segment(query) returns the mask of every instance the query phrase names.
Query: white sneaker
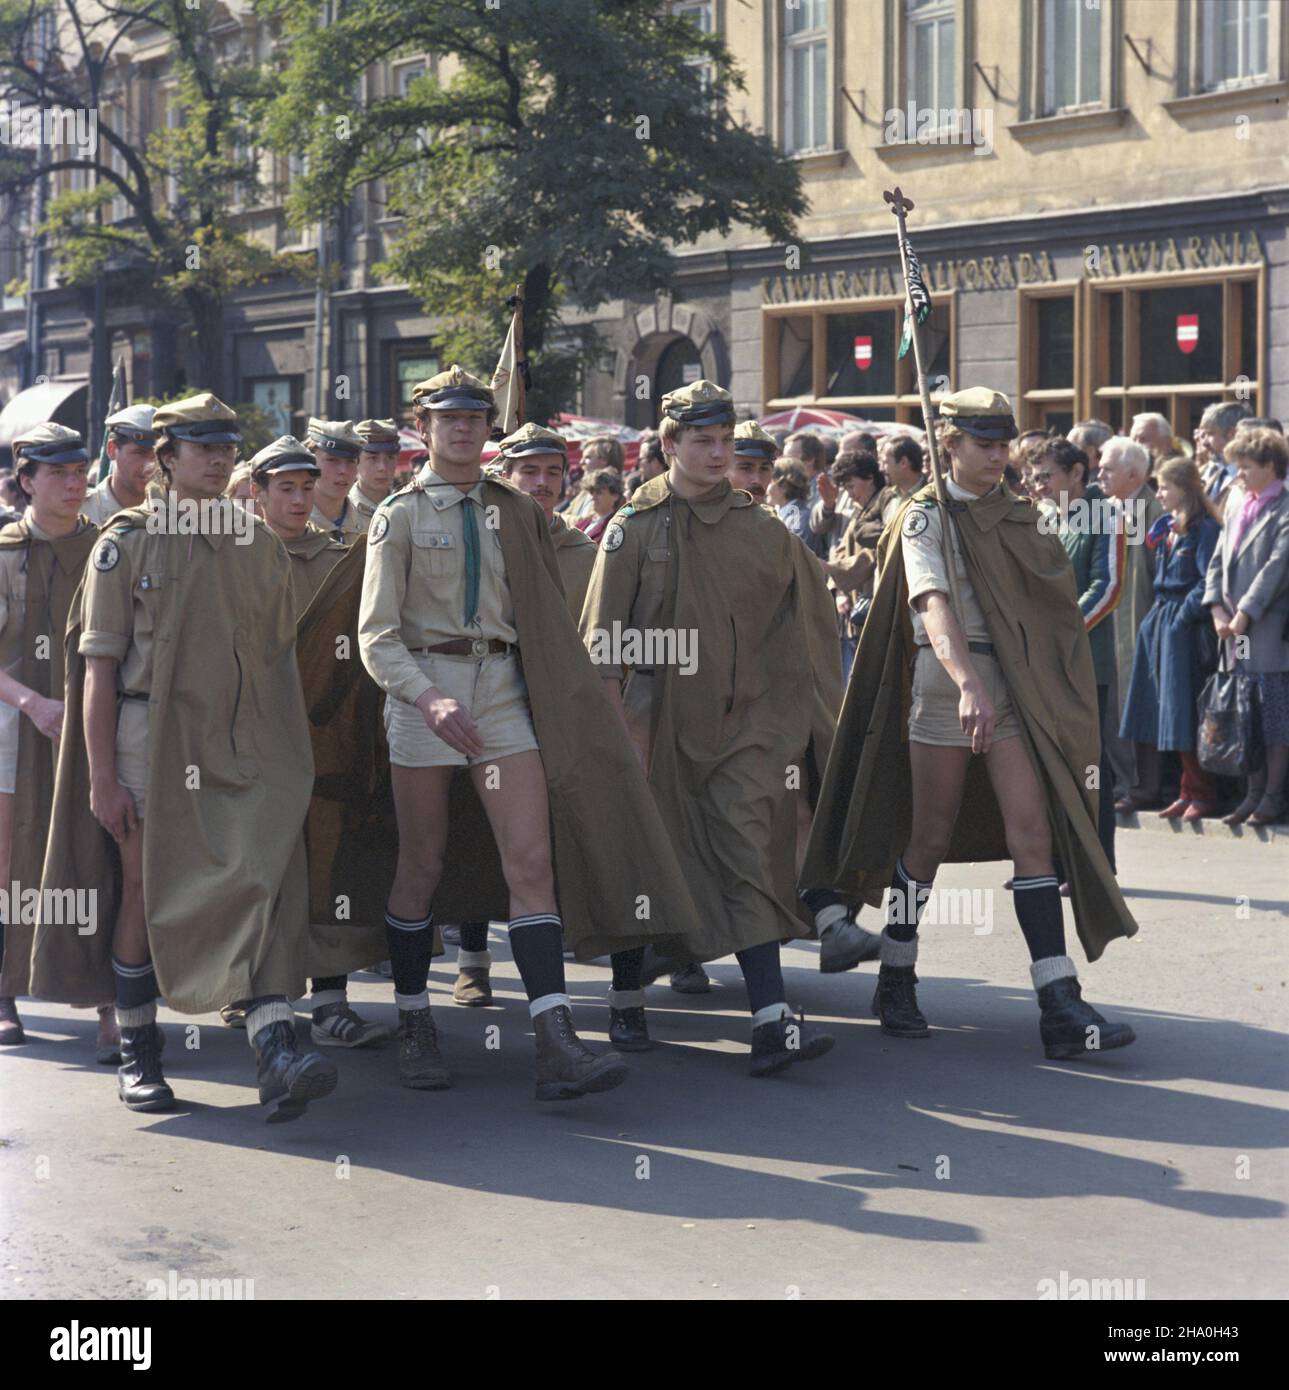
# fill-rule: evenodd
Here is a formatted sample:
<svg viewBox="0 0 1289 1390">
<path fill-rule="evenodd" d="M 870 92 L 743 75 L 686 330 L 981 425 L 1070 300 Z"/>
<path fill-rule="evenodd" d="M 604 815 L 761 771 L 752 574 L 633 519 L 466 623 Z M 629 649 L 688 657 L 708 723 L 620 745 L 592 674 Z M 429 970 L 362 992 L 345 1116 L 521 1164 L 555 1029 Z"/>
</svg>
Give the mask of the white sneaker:
<svg viewBox="0 0 1289 1390">
<path fill-rule="evenodd" d="M 315 1045 L 357 1048 L 374 1045 L 386 1041 L 394 1035 L 392 1026 L 371 1023 L 363 1019 L 352 1010 L 347 1002 L 342 1001 L 314 1011 L 312 1016 L 311 1039 Z"/>
</svg>

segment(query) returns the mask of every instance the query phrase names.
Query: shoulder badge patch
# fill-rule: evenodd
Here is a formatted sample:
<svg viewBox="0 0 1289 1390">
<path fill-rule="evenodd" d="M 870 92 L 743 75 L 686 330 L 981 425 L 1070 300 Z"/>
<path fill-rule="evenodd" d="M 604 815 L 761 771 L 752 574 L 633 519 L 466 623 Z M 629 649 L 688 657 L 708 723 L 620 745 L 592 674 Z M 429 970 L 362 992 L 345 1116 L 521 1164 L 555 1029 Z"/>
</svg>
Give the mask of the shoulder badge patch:
<svg viewBox="0 0 1289 1390">
<path fill-rule="evenodd" d="M 387 533 L 389 524 L 388 514 L 383 510 L 377 510 L 370 525 L 368 533 L 368 544 L 374 544 L 379 543 Z"/>
<path fill-rule="evenodd" d="M 624 530 L 616 520 L 610 524 L 605 533 L 602 543 L 602 547 L 605 551 L 612 552 L 617 550 L 622 545 L 625 538 Z"/>
<path fill-rule="evenodd" d="M 103 571 L 109 571 L 116 567 L 120 559 L 120 550 L 116 542 L 109 537 L 101 539 L 94 552 L 93 563 L 96 570 Z"/>
<path fill-rule="evenodd" d="M 905 517 L 902 528 L 902 532 L 905 537 L 913 538 L 925 531 L 929 523 L 929 519 L 927 511 L 919 507 L 915 506 L 910 508 Z"/>
</svg>

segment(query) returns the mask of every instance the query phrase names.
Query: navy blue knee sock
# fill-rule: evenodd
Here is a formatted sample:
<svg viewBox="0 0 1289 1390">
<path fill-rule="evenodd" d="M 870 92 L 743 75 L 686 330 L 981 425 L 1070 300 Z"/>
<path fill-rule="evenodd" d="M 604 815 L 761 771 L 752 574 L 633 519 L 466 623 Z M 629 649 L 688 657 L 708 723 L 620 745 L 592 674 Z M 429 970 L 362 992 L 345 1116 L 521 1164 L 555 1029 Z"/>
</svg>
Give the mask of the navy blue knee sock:
<svg viewBox="0 0 1289 1390">
<path fill-rule="evenodd" d="M 488 922 L 471 922 L 461 924 L 459 929 L 460 935 L 460 948 L 467 951 L 480 952 L 488 950 Z"/>
<path fill-rule="evenodd" d="M 113 955 L 111 962 L 115 989 L 115 1006 L 123 1010 L 137 1009 L 152 1003 L 159 996 L 159 988 L 151 961 L 136 965 L 125 964 Z"/>
<path fill-rule="evenodd" d="M 386 937 L 396 993 L 405 996 L 416 996 L 425 992 L 433 945 L 433 934 L 431 930 L 432 914 L 419 921 L 400 918 L 387 910 L 385 916 Z"/>
<path fill-rule="evenodd" d="M 914 938 L 932 888 L 932 881 L 919 882 L 911 878 L 905 870 L 902 859 L 898 859 L 893 871 L 887 905 L 886 933 L 894 940 L 908 942 Z"/>
<path fill-rule="evenodd" d="M 509 934 L 512 957 L 520 974 L 529 1002 L 552 994 L 566 993 L 564 968 L 562 923 L 558 914 L 530 914 L 509 921 Z"/>
<path fill-rule="evenodd" d="M 1057 878 L 1053 875 L 1013 877 L 1013 894 L 1015 911 L 1033 961 L 1065 954 L 1064 920 Z"/>
<path fill-rule="evenodd" d="M 750 1009 L 753 1014 L 770 1005 L 785 1002 L 786 994 L 781 967 L 779 941 L 773 940 L 736 952 L 736 958 L 744 976 Z"/>
</svg>

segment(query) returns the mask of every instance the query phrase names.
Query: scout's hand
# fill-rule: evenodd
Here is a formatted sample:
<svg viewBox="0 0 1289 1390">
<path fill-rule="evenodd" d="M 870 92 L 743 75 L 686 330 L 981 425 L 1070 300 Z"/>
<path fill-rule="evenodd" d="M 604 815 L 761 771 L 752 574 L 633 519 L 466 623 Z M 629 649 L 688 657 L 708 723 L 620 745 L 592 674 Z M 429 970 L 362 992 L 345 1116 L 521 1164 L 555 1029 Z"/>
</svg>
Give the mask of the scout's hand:
<svg viewBox="0 0 1289 1390">
<path fill-rule="evenodd" d="M 42 697 L 38 697 L 25 712 L 42 734 L 52 741 L 57 741 L 61 736 L 64 706 L 62 701 Z"/>
<path fill-rule="evenodd" d="M 983 687 L 974 681 L 969 681 L 961 687 L 959 711 L 962 730 L 972 738 L 972 753 L 986 753 L 991 743 L 996 721 L 996 712 Z"/>
<path fill-rule="evenodd" d="M 455 750 L 468 757 L 482 756 L 484 749 L 475 723 L 469 711 L 457 701 L 443 695 L 434 688 L 430 688 L 416 702 L 430 730 Z"/>
<path fill-rule="evenodd" d="M 91 783 L 90 800 L 92 813 L 102 826 L 119 844 L 138 826 L 137 809 L 133 798 L 127 789 L 114 779 L 108 784 Z"/>
</svg>

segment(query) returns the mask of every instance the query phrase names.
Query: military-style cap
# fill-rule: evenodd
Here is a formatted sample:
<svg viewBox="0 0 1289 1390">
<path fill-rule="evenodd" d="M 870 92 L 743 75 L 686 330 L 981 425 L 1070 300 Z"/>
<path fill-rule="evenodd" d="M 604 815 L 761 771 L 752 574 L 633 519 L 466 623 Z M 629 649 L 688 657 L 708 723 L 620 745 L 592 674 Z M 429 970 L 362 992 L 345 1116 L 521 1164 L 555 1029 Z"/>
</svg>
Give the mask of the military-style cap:
<svg viewBox="0 0 1289 1390">
<path fill-rule="evenodd" d="M 79 432 L 57 423 L 49 422 L 35 426 L 13 440 L 11 448 L 18 463 L 26 462 L 55 464 L 85 462 L 89 457 Z"/>
<path fill-rule="evenodd" d="M 977 438 L 985 440 L 1009 440 L 1017 437 L 1017 429 L 1010 401 L 1001 393 L 985 387 L 971 387 L 942 397 L 938 406 L 939 417 Z"/>
<path fill-rule="evenodd" d="M 398 428 L 394 419 L 384 420 L 367 419 L 360 422 L 355 426 L 355 431 L 361 442 L 362 451 L 382 453 L 395 453 L 400 450 L 401 444 Z"/>
<path fill-rule="evenodd" d="M 704 378 L 664 395 L 661 405 L 662 414 L 688 426 L 731 423 L 735 420 L 733 398 L 729 392 Z"/>
<path fill-rule="evenodd" d="M 126 407 L 105 418 L 105 425 L 117 439 L 147 444 L 155 444 L 157 436 L 153 424 L 155 407 L 143 403 Z"/>
<path fill-rule="evenodd" d="M 529 422 L 501 440 L 498 446 L 502 454 L 510 458 L 518 458 L 530 455 L 557 453 L 567 458 L 567 444 L 563 437 L 551 429 Z"/>
<path fill-rule="evenodd" d="M 242 437 L 238 429 L 236 413 L 211 393 L 205 392 L 156 408 L 152 418 L 152 428 L 159 434 L 166 434 L 174 438 L 209 444 L 216 443 L 239 443 Z"/>
<path fill-rule="evenodd" d="M 304 445 L 293 436 L 285 435 L 280 437 L 254 455 L 250 461 L 251 477 L 257 482 L 263 482 L 270 474 L 288 471 L 303 471 L 318 476 L 321 471 L 314 457 Z"/>
<path fill-rule="evenodd" d="M 326 421 L 310 416 L 305 443 L 324 452 L 346 457 L 357 457 L 363 446 L 352 421 Z"/>
<path fill-rule="evenodd" d="M 754 420 L 749 420 L 740 423 L 736 426 L 734 434 L 734 452 L 736 457 L 768 460 L 773 461 L 777 458 L 779 450 L 775 439 Z"/>
<path fill-rule="evenodd" d="M 450 368 L 416 385 L 411 393 L 413 406 L 426 406 L 433 410 L 469 410 L 492 409 L 495 404 L 493 392 L 485 382 L 467 372 L 455 363 Z"/>
</svg>

